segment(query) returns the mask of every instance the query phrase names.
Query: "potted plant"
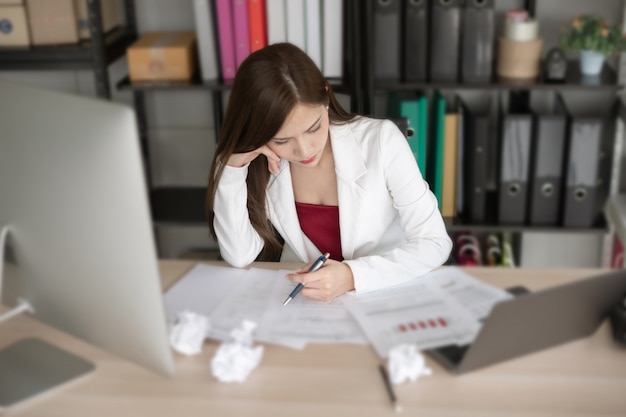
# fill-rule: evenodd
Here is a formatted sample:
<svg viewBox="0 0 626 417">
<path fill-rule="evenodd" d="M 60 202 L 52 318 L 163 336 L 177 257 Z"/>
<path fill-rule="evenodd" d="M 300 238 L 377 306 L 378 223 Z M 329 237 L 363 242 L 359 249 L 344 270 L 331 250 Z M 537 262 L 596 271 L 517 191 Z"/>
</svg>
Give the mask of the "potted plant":
<svg viewBox="0 0 626 417">
<path fill-rule="evenodd" d="M 595 15 L 587 14 L 583 14 L 571 19 L 568 24 L 563 27 L 560 43 L 563 48 L 580 52 L 580 56 L 581 72 L 586 75 L 595 75 L 599 74 L 602 68 L 605 58 L 609 56 L 615 55 L 626 49 L 626 39 L 622 31 L 621 26 L 609 24 L 606 20 Z"/>
</svg>

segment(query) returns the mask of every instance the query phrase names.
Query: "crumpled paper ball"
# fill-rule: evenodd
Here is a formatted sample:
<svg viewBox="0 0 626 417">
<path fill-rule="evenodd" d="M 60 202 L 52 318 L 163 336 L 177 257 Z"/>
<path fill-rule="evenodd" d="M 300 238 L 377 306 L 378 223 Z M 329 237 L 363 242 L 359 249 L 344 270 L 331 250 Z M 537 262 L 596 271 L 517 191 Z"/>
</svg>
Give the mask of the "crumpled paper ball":
<svg viewBox="0 0 626 417">
<path fill-rule="evenodd" d="M 203 344 L 209 327 L 209 321 L 207 317 L 188 311 L 181 311 L 174 319 L 170 329 L 170 343 L 173 349 L 178 352 L 187 355 L 193 355 L 201 353 Z"/>
<path fill-rule="evenodd" d="M 237 382 L 241 383 L 245 381 L 253 369 L 257 367 L 261 360 L 264 351 L 263 346 L 252 347 L 253 340 L 252 333 L 257 326 L 254 322 L 245 320 L 239 327 L 232 330 L 230 334 L 233 340 L 221 344 L 211 362 L 211 367 L 213 375 L 221 382 Z"/>
<path fill-rule="evenodd" d="M 388 365 L 390 381 L 394 384 L 399 384 L 408 381 L 416 381 L 422 376 L 430 375 L 433 371 L 426 366 L 425 359 L 423 355 L 418 351 L 416 345 L 410 344 L 401 344 L 390 350 L 388 357 Z"/>
</svg>

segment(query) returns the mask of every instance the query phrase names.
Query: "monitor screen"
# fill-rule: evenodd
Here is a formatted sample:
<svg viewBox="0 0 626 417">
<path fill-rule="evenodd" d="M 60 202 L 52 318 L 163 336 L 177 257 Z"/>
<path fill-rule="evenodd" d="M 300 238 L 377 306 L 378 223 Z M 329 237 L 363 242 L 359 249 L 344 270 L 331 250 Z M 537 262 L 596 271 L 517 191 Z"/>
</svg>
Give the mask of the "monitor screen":
<svg viewBox="0 0 626 417">
<path fill-rule="evenodd" d="M 0 79 L 0 228 L 8 226 L 7 250 L 4 259 L 4 280 L 0 287 L 3 304 L 10 307 L 21 297 L 31 304 L 37 319 L 160 373 L 173 374 L 173 360 L 168 338 L 161 285 L 136 120 L 133 109 L 128 105 L 25 86 Z"/>
</svg>

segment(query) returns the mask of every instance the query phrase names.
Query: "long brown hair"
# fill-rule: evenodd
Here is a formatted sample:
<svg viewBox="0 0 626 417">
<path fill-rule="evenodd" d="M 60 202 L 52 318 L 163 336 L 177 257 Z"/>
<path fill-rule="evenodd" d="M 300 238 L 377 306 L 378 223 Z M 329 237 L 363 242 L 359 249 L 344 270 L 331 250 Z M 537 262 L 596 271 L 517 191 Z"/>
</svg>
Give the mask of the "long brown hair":
<svg viewBox="0 0 626 417">
<path fill-rule="evenodd" d="M 217 238 L 213 224 L 214 216 L 214 198 L 225 165 L 232 154 L 250 152 L 269 142 L 279 130 L 297 103 L 328 105 L 330 122 L 338 124 L 351 120 L 354 116 L 343 109 L 336 99 L 331 86 L 311 58 L 299 48 L 289 43 L 277 43 L 265 47 L 251 54 L 245 59 L 237 70 L 217 144 L 211 168 L 206 199 L 206 211 L 212 237 Z M 266 190 L 270 176 L 267 159 L 264 155 L 260 155 L 251 162 L 248 169 L 247 181 L 248 197 L 247 206 L 251 223 L 264 241 L 264 248 L 257 259 L 264 261 L 279 259 L 282 249 L 282 245 L 266 213 Z"/>
</svg>

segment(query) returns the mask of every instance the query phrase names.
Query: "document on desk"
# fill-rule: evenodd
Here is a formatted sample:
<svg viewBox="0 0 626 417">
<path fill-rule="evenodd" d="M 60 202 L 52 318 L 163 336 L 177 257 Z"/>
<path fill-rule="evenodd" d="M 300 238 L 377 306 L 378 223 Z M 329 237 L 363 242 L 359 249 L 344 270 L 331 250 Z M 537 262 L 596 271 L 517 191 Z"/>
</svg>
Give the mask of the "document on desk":
<svg viewBox="0 0 626 417">
<path fill-rule="evenodd" d="M 186 310 L 209 317 L 220 302 L 236 285 L 242 281 L 248 272 L 244 269 L 216 266 L 198 263 L 167 291 L 164 296 L 164 302 L 167 320 L 171 323 L 179 312 Z"/>
<path fill-rule="evenodd" d="M 470 343 L 479 331 L 481 321 L 495 303 L 507 297 L 506 292 L 482 283 L 454 267 L 447 267 L 397 286 L 363 294 L 354 294 L 344 299 L 344 304 L 355 318 L 381 358 L 386 358 L 390 349 L 400 344 L 407 343 L 414 344 L 421 350 L 456 344 L 460 345 Z"/>
<path fill-rule="evenodd" d="M 342 302 L 346 295 L 329 301 L 317 301 L 301 296 L 295 297 L 287 306 L 283 306 L 284 296 L 293 290 L 294 285 L 284 277 L 291 271 L 281 270 L 270 295 L 270 302 L 263 318 L 264 327 L 259 333 L 266 337 L 271 338 L 298 337 L 313 343 L 341 343 L 364 344 L 368 343 L 362 330 Z"/>
<path fill-rule="evenodd" d="M 429 273 L 430 277 L 439 288 L 445 293 L 446 297 L 450 297 L 465 308 L 472 316 L 476 320 L 481 324 L 489 314 L 494 305 L 498 302 L 513 298 L 512 294 L 506 291 L 478 280 L 460 269 L 453 267 L 445 267 Z"/>
<path fill-rule="evenodd" d="M 255 339 L 262 342 L 284 345 L 293 348 L 303 348 L 308 342 L 325 343 L 353 343 L 364 344 L 368 342 L 359 326 L 339 299 L 328 302 L 318 302 L 302 296 L 297 297 L 287 306 L 283 306 L 285 295 L 290 293 L 294 285 L 284 277 L 289 271 L 280 271 L 256 268 L 244 269 L 198 264 L 165 294 L 165 304 L 167 317 L 170 321 L 181 311 L 187 310 L 207 316 L 210 322 L 208 337 L 223 341 L 229 340 L 231 330 L 240 325 L 243 320 L 253 320 L 258 326 L 255 332 Z"/>
</svg>

